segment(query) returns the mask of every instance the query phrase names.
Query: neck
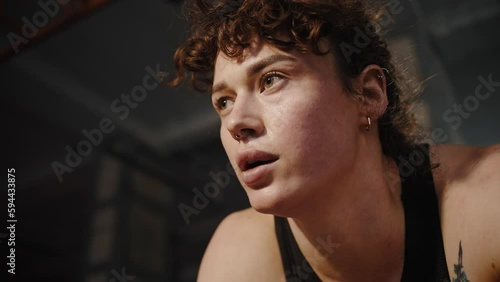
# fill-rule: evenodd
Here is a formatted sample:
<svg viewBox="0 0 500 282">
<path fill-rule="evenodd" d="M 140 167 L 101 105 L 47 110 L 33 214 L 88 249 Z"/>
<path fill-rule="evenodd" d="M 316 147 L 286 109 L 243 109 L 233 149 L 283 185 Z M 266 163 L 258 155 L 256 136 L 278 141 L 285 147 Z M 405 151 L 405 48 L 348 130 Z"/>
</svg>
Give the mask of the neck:
<svg viewBox="0 0 500 282">
<path fill-rule="evenodd" d="M 294 235 L 305 257 L 323 281 L 389 281 L 388 278 L 395 277 L 394 281 L 400 281 L 403 266 L 404 252 L 404 213 L 400 198 L 400 181 L 388 181 L 386 175 L 398 175 L 398 168 L 394 162 L 382 154 L 381 149 L 368 152 L 360 152 L 358 160 L 354 167 L 352 175 L 347 175 L 341 180 L 336 182 L 335 187 L 330 186 L 325 188 L 321 194 L 307 202 L 307 206 L 289 220 Z"/>
</svg>

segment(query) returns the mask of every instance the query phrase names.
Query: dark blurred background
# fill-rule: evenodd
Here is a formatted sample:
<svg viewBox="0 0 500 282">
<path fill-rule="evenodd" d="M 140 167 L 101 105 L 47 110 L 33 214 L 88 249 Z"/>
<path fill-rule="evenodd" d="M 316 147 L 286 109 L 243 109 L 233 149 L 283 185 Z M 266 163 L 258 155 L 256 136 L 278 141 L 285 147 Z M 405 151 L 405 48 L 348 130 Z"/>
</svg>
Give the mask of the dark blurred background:
<svg viewBox="0 0 500 282">
<path fill-rule="evenodd" d="M 218 223 L 230 212 L 249 207 L 248 200 L 236 178 L 228 171 L 228 161 L 219 140 L 219 121 L 211 106 L 208 96 L 195 93 L 186 85 L 172 90 L 157 84 L 156 70 L 173 73 L 172 54 L 186 36 L 187 27 L 182 15 L 182 1 L 154 0 L 50 0 L 28 1 L 0 0 L 0 94 L 6 126 L 3 135 L 7 142 L 3 150 L 6 154 L 6 168 L 15 168 L 16 187 L 15 206 L 15 275 L 8 274 L 5 259 L 9 255 L 7 221 L 7 190 L 3 189 L 0 230 L 1 281 L 91 281 L 95 282 L 120 281 L 148 282 L 159 281 L 195 281 L 199 265 L 205 248 Z M 426 82 L 421 105 L 416 109 L 422 122 L 435 134 L 432 142 L 483 145 L 500 142 L 500 52 L 500 3 L 496 0 L 400 1 L 401 11 L 394 15 L 394 22 L 385 28 L 390 45 L 398 61 L 412 77 Z"/>
</svg>

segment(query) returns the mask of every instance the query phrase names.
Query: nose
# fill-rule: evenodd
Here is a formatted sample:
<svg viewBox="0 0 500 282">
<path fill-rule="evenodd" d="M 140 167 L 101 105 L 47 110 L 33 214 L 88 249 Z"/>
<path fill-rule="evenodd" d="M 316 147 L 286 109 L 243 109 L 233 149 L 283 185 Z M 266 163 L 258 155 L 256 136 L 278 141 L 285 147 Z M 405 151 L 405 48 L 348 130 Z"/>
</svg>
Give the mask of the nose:
<svg viewBox="0 0 500 282">
<path fill-rule="evenodd" d="M 233 139 L 239 142 L 246 142 L 259 136 L 264 132 L 264 125 L 261 110 L 261 106 L 255 97 L 249 95 L 247 96 L 243 94 L 238 96 L 234 103 L 230 113 L 226 120 L 226 127 Z"/>
</svg>

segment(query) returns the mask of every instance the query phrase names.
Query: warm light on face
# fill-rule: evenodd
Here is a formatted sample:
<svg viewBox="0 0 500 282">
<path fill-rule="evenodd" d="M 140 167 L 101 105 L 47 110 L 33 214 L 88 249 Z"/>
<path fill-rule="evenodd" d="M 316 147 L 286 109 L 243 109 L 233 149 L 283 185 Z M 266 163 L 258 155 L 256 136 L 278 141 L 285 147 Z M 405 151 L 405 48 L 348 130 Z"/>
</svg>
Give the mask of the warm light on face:
<svg viewBox="0 0 500 282">
<path fill-rule="evenodd" d="M 295 205 L 300 203 L 300 199 L 341 176 L 350 160 L 357 133 L 357 108 L 354 101 L 343 90 L 342 83 L 337 76 L 332 55 L 321 56 L 296 52 L 285 52 L 267 45 L 261 45 L 256 48 L 248 51 L 245 59 L 239 61 L 230 59 L 223 55 L 217 57 L 214 74 L 214 86 L 212 90 L 212 101 L 221 119 L 221 140 L 240 181 L 245 189 L 254 208 L 263 212 L 270 212 L 276 207 L 286 204 Z M 256 161 L 256 169 L 251 170 L 252 174 L 237 165 L 242 160 Z"/>
</svg>

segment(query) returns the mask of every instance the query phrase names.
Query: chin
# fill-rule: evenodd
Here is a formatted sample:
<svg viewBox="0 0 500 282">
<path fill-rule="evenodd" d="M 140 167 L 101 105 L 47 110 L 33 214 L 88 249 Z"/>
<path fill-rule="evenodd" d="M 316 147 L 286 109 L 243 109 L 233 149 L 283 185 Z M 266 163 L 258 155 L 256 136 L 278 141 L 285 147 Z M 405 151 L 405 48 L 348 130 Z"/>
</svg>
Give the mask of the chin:
<svg viewBox="0 0 500 282">
<path fill-rule="evenodd" d="M 260 213 L 280 216 L 287 217 L 290 213 L 286 211 L 291 209 L 290 202 L 291 204 L 291 199 L 283 194 L 279 193 L 279 189 L 274 190 L 272 187 L 267 187 L 257 190 L 247 190 L 247 194 L 250 203 L 253 209 Z"/>
<path fill-rule="evenodd" d="M 277 215 L 276 210 L 276 209 L 274 206 L 258 204 L 253 203 L 250 200 L 252 208 L 258 212 L 264 214 Z"/>
</svg>

